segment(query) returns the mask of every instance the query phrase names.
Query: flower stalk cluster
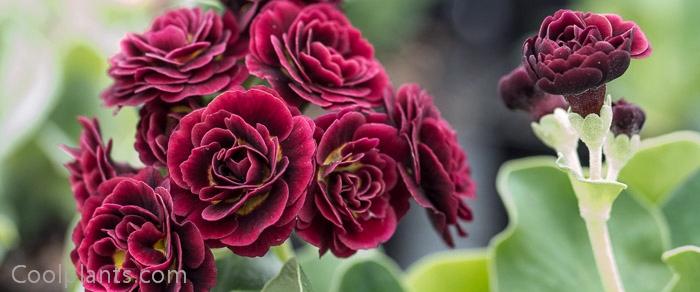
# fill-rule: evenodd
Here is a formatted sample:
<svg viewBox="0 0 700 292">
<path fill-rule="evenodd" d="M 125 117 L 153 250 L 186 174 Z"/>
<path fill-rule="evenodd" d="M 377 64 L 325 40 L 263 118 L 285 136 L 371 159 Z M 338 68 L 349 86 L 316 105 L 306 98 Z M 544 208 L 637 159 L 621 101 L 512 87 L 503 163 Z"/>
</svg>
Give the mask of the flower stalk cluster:
<svg viewBox="0 0 700 292">
<path fill-rule="evenodd" d="M 637 25 L 616 15 L 587 13 L 561 9 L 544 20 L 538 33 L 524 42 L 522 66 L 502 78 L 499 87 L 503 100 L 508 108 L 528 111 L 533 118 L 532 129 L 537 137 L 558 153 L 560 166 L 567 171 L 579 202 L 579 212 L 585 222 L 602 282 L 606 291 L 613 292 L 625 291 L 616 266 L 606 222 L 609 220 L 613 202 L 627 186 L 617 181 L 618 174 L 637 149 L 640 142 L 639 134 L 645 119 L 643 111 L 635 105 L 621 99 L 613 103 L 610 96 L 606 95 L 607 83 L 621 76 L 628 68 L 631 59 L 644 58 L 651 54 L 651 47 L 644 34 Z M 579 139 L 588 148 L 589 166 L 587 173 L 581 166 L 577 151 Z M 561 96 L 566 101 L 548 109 L 544 113 L 540 110 L 550 96 Z M 525 79 L 521 71 L 526 71 L 529 79 Z"/>
</svg>

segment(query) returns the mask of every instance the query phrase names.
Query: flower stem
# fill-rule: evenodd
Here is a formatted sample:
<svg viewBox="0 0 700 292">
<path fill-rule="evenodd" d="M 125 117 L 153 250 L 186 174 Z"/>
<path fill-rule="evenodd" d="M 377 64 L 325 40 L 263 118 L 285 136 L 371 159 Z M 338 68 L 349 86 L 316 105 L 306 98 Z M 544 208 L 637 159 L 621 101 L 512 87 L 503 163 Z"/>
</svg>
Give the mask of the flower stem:
<svg viewBox="0 0 700 292">
<path fill-rule="evenodd" d="M 565 156 L 568 167 L 574 171 L 576 175 L 581 176 L 582 176 L 582 170 L 577 150 L 574 146 L 564 152 L 563 155 Z"/>
<path fill-rule="evenodd" d="M 296 256 L 292 246 L 289 239 L 282 244 L 278 246 L 274 246 L 271 248 L 276 257 L 283 263 Z"/>
<path fill-rule="evenodd" d="M 607 226 L 606 221 L 598 218 L 592 218 L 588 219 L 584 218 L 592 247 L 596 264 L 605 290 L 607 292 L 624 292 L 624 290 L 616 264 L 614 256 Z"/>
<path fill-rule="evenodd" d="M 589 151 L 589 161 L 590 171 L 589 175 L 591 180 L 600 180 L 602 177 L 602 146 L 597 146 L 593 147 L 588 147 Z"/>
</svg>

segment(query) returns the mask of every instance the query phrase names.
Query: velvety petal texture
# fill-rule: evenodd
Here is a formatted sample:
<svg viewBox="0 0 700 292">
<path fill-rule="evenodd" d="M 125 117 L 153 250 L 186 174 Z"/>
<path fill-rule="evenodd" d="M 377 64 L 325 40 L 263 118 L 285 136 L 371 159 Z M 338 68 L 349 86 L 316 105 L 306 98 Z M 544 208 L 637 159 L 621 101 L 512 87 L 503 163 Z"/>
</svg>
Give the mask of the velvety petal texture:
<svg viewBox="0 0 700 292">
<path fill-rule="evenodd" d="M 120 174 L 135 172 L 128 164 L 114 162 L 111 157 L 112 141 L 110 140 L 105 144 L 102 138 L 99 123 L 97 119 L 93 118 L 80 117 L 79 122 L 83 128 L 79 141 L 78 147 L 71 147 L 65 146 L 61 147 L 74 159 L 65 165 L 70 174 L 69 178 L 73 194 L 77 203 L 78 210 L 80 210 L 87 199 L 95 194 L 99 185 L 103 182 Z"/>
<path fill-rule="evenodd" d="M 295 219 L 306 197 L 306 190 L 314 172 L 313 156 L 315 145 L 313 137 L 314 124 L 310 119 L 294 114 L 274 90 L 264 87 L 255 87 L 249 90 L 236 90 L 225 92 L 214 99 L 207 107 L 193 111 L 181 119 L 179 126 L 171 136 L 168 147 L 167 162 L 172 181 L 183 189 L 174 193 L 177 212 L 198 226 L 210 246 L 227 247 L 237 254 L 247 256 L 263 256 L 271 246 L 280 244 L 289 237 L 295 223 Z"/>
<path fill-rule="evenodd" d="M 166 159 L 167 147 L 170 135 L 179 123 L 180 119 L 193 110 L 203 106 L 202 98 L 194 97 L 175 103 L 166 103 L 156 100 L 146 103 L 146 105 L 140 109 L 139 114 L 140 118 L 137 127 L 136 137 L 134 147 L 138 153 L 141 161 L 146 165 L 150 165 L 160 167 L 166 167 Z"/>
<path fill-rule="evenodd" d="M 241 37 L 239 26 L 233 14 L 229 13 L 221 16 L 212 11 L 203 11 L 198 8 L 184 8 L 170 11 L 155 19 L 150 29 L 142 34 L 129 34 L 121 41 L 121 51 L 110 59 L 109 75 L 114 79 L 114 83 L 102 94 L 102 98 L 107 106 L 134 106 L 155 100 L 171 103 L 177 102 L 193 96 L 202 96 L 216 93 L 240 84 L 248 77 L 247 71 L 242 61 L 247 49 L 247 41 Z"/>
<path fill-rule="evenodd" d="M 425 208 L 434 227 L 449 246 L 454 246 L 453 238 L 449 227 L 454 226 L 460 236 L 466 236 L 466 232 L 462 227 L 460 221 L 472 221 L 472 211 L 463 199 L 475 197 L 475 185 L 470 176 L 471 172 L 465 151 L 460 147 L 456 134 L 447 121 L 443 119 L 434 104 L 431 96 L 417 85 L 413 84 L 408 84 L 400 87 L 394 97 L 387 99 L 387 108 L 395 124 L 399 129 L 399 135 L 408 144 L 410 154 L 397 156 L 397 161 L 401 162 L 399 172 L 409 191 L 418 204 Z"/>
<path fill-rule="evenodd" d="M 353 105 L 368 107 L 381 105 L 383 96 L 389 81 L 381 64 L 375 59 L 373 47 L 333 4 L 317 4 L 301 6 L 291 1 L 272 1 L 265 6 L 251 24 L 249 54 L 246 58 L 246 63 L 251 73 L 268 81 L 284 98 L 290 105 L 299 106 L 309 102 L 325 108 L 337 108 Z"/>
<path fill-rule="evenodd" d="M 389 118 L 384 114 L 365 112 L 358 108 L 348 108 L 338 112 L 330 113 L 317 118 L 314 138 L 318 144 L 315 160 L 317 166 L 315 178 L 310 187 L 306 203 L 300 213 L 297 234 L 308 242 L 318 247 L 322 255 L 329 250 L 338 257 L 347 257 L 362 249 L 376 248 L 392 236 L 399 220 L 407 211 L 409 194 L 399 177 L 397 164 L 392 155 L 408 155 L 408 145 L 399 137 L 397 129 L 387 124 Z"/>
<path fill-rule="evenodd" d="M 156 169 L 146 168 L 133 177 L 116 177 L 102 183 L 99 188 L 99 192 L 104 195 L 102 200 L 96 203 L 92 210 L 83 212 L 80 222 L 76 226 L 73 234 L 74 250 L 70 253 L 78 275 L 86 291 L 209 291 L 216 283 L 216 268 L 213 256 L 196 226 L 190 222 L 182 222 L 176 219 L 173 210 L 173 203 L 169 190 L 169 182 L 162 179 Z"/>
<path fill-rule="evenodd" d="M 633 22 L 624 20 L 618 15 L 589 13 L 567 10 L 560 10 L 544 19 L 538 34 L 526 40 L 523 49 L 523 65 L 537 85 L 543 90 L 551 94 L 568 95 L 580 94 L 590 89 L 596 88 L 622 75 L 627 69 L 631 58 L 644 58 L 651 54 L 651 46 L 641 29 Z"/>
<path fill-rule="evenodd" d="M 534 121 L 538 121 L 543 116 L 551 113 L 557 108 L 568 108 L 568 104 L 562 95 L 554 95 L 546 93 L 536 86 L 523 67 L 519 66 L 508 74 L 502 77 L 498 84 L 498 90 L 504 103 L 508 109 L 524 111 L 529 113 Z"/>
</svg>

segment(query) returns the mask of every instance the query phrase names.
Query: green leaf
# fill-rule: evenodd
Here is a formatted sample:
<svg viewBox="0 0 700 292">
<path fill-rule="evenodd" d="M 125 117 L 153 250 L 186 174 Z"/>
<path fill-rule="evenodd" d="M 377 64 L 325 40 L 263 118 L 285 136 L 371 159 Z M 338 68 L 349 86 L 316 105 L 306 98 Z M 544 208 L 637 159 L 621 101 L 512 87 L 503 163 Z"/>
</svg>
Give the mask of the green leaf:
<svg viewBox="0 0 700 292">
<path fill-rule="evenodd" d="M 671 234 L 671 241 L 672 247 L 677 247 L 685 245 L 700 245 L 700 216 L 698 209 L 700 205 L 700 172 L 696 172 L 688 180 L 672 193 L 666 203 L 662 206 L 662 210 L 665 216 L 669 226 Z"/>
<path fill-rule="evenodd" d="M 473 292 L 482 292 L 489 291 L 488 256 L 485 250 L 466 250 L 462 251 L 453 251 L 430 255 L 422 259 L 410 267 L 407 273 L 405 280 L 406 286 L 413 292 L 439 292 L 450 291 Z"/>
<path fill-rule="evenodd" d="M 513 161 L 504 165 L 499 174 L 497 186 L 510 218 L 509 227 L 492 241 L 491 285 L 495 291 L 541 292 L 554 291 L 602 291 L 602 285 L 598 276 L 584 223 L 579 214 L 576 198 L 567 175 L 555 167 L 553 159 L 540 157 Z M 613 247 L 624 284 L 628 291 L 643 292 L 658 292 L 670 278 L 670 273 L 659 257 L 667 247 L 665 226 L 659 222 L 658 211 L 640 203 L 626 190 L 615 201 L 609 223 Z"/>
<path fill-rule="evenodd" d="M 284 264 L 279 274 L 267 283 L 262 290 L 262 292 L 308 292 L 312 291 L 311 284 L 295 258 L 292 258 Z"/>
<path fill-rule="evenodd" d="M 398 278 L 399 270 L 395 263 L 384 255 L 377 251 L 368 251 L 357 255 L 342 262 L 336 271 L 333 281 L 331 292 L 352 292 L 356 291 L 371 292 L 401 292 L 405 290 Z"/>
<path fill-rule="evenodd" d="M 301 250 L 297 252 L 299 262 L 303 269 L 306 273 L 314 289 L 318 291 L 330 291 L 335 272 L 342 262 L 342 260 L 329 253 L 319 257 L 318 249 L 310 245 L 306 245 Z"/>
<path fill-rule="evenodd" d="M 213 291 L 249 290 L 260 291 L 268 281 L 274 278 L 280 270 L 282 265 L 275 257 L 270 254 L 259 258 L 251 258 L 238 256 L 226 249 L 218 249 L 214 251 L 216 259 L 217 269 L 217 284 Z"/>
<path fill-rule="evenodd" d="M 360 251 L 356 254 L 346 259 L 340 259 L 328 253 L 320 257 L 317 248 L 307 245 L 298 252 L 299 263 L 307 274 L 312 285 L 316 291 L 404 291 L 399 279 L 400 270 L 396 264 L 379 250 Z"/>
<path fill-rule="evenodd" d="M 700 291 L 700 268 L 700 247 L 694 246 L 684 246 L 668 251 L 663 254 L 663 261 L 667 263 L 674 272 L 673 278 L 664 291 L 669 292 L 695 292 Z"/>
<path fill-rule="evenodd" d="M 671 193 L 674 190 L 700 168 L 700 134 L 693 132 L 677 132 L 643 140 L 638 151 L 621 171 L 620 176 L 620 181 L 627 184 L 633 192 L 652 203 L 659 205 L 663 204 Z"/>
</svg>

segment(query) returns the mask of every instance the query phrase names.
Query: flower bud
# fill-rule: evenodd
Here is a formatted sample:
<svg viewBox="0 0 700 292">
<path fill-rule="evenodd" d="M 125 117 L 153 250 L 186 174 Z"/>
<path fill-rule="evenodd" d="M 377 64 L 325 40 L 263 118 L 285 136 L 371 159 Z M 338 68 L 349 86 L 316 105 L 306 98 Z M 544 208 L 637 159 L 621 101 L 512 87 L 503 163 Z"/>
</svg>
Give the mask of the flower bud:
<svg viewBox="0 0 700 292">
<path fill-rule="evenodd" d="M 508 74 L 502 77 L 499 82 L 499 92 L 506 107 L 512 110 L 521 110 L 530 113 L 533 120 L 537 121 L 543 116 L 551 113 L 557 108 L 567 108 L 568 105 L 561 95 L 554 95 L 546 93 L 541 90 L 536 86 L 523 67 L 519 66 Z"/>
<path fill-rule="evenodd" d="M 616 135 L 624 134 L 630 136 L 630 137 L 640 132 L 645 120 L 645 113 L 640 107 L 623 99 L 621 99 L 612 104 L 613 115 L 613 119 L 611 127 L 611 131 Z"/>
</svg>

